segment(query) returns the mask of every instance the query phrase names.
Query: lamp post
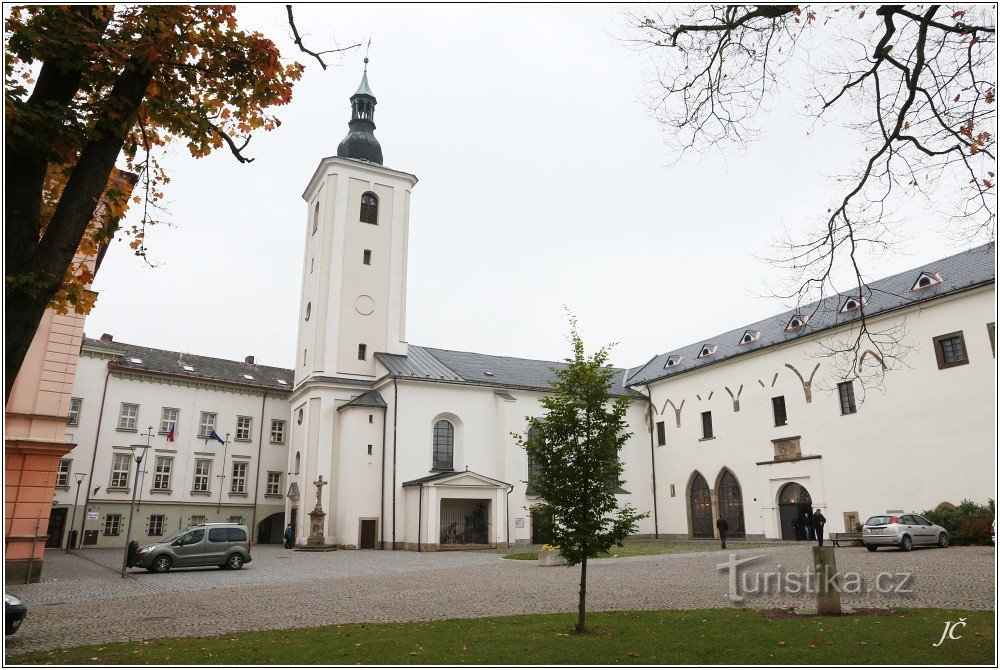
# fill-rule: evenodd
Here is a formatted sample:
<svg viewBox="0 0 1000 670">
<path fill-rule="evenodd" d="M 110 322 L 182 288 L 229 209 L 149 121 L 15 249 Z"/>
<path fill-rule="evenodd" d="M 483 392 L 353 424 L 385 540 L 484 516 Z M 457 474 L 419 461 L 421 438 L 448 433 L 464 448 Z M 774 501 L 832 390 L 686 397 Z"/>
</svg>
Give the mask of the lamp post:
<svg viewBox="0 0 1000 670">
<path fill-rule="evenodd" d="M 136 493 L 139 486 L 138 478 L 139 470 L 144 456 L 150 445 L 148 444 L 131 444 L 130 448 L 136 461 L 136 476 L 133 480 L 132 500 L 131 498 L 129 519 L 127 527 L 125 553 L 124 551 L 121 573 L 122 579 L 126 576 L 128 553 L 128 548 L 131 541 L 131 531 L 135 505 Z M 153 430 L 150 426 L 150 432 Z"/>
<path fill-rule="evenodd" d="M 79 495 L 82 482 L 86 477 L 87 473 L 76 472 L 74 476 L 76 480 L 76 494 L 75 494 L 73 510 L 71 517 L 71 522 L 69 526 L 69 532 L 67 536 L 66 553 L 69 553 L 73 543 L 73 538 L 72 534 L 74 530 L 76 509 L 77 509 Z"/>
</svg>

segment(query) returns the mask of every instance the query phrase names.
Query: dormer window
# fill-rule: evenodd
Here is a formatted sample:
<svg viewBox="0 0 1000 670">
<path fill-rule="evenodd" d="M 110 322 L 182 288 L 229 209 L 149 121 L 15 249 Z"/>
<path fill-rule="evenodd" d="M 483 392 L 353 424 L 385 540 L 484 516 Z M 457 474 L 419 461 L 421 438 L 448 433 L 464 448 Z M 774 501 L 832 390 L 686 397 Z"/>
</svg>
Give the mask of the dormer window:
<svg viewBox="0 0 1000 670">
<path fill-rule="evenodd" d="M 712 355 L 716 353 L 718 346 L 717 344 L 704 344 L 697 358 L 704 358 Z"/>
<path fill-rule="evenodd" d="M 743 335 L 740 340 L 739 345 L 746 345 L 758 341 L 760 337 L 760 331 L 755 331 L 747 330 Z"/>
<path fill-rule="evenodd" d="M 360 219 L 361 223 L 378 224 L 378 197 L 372 192 L 365 192 L 361 197 Z"/>
<path fill-rule="evenodd" d="M 672 355 L 668 357 L 668 358 L 663 368 L 671 368 L 679 364 L 683 360 L 684 356 L 682 355 Z"/>
<path fill-rule="evenodd" d="M 859 309 L 867 304 L 867 299 L 864 297 L 858 298 L 850 297 L 843 304 L 839 311 L 841 313 L 848 313 Z"/>
<path fill-rule="evenodd" d="M 809 315 L 795 314 L 790 320 L 786 326 L 785 330 L 788 332 L 802 328 L 807 325 L 809 319 Z"/>
<path fill-rule="evenodd" d="M 140 365 L 144 364 L 141 358 L 133 357 L 129 357 L 129 361 L 134 364 Z"/>
<path fill-rule="evenodd" d="M 181 367 L 186 371 L 192 372 L 195 370 L 193 366 L 186 364 L 182 364 Z"/>
<path fill-rule="evenodd" d="M 921 272 L 921 273 L 910 290 L 913 291 L 917 291 L 940 284 L 942 280 L 940 273 L 935 273 Z"/>
</svg>

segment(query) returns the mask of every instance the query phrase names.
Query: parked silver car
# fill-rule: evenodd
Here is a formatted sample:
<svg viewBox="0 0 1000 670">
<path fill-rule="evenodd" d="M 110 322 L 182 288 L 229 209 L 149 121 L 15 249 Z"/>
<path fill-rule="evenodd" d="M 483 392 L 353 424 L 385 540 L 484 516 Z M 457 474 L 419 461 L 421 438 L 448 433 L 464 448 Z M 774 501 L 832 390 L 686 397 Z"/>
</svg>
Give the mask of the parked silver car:
<svg viewBox="0 0 1000 670">
<path fill-rule="evenodd" d="M 890 515 L 872 516 L 864 524 L 862 534 L 862 542 L 868 550 L 874 552 L 881 546 L 894 545 L 907 552 L 916 545 L 936 545 L 943 548 L 948 546 L 949 538 L 946 529 L 917 514 L 904 514 L 902 515 Z"/>
<path fill-rule="evenodd" d="M 164 573 L 175 567 L 216 566 L 225 569 L 237 570 L 252 560 L 250 553 L 251 546 L 246 526 L 232 523 L 210 523 L 190 527 L 159 543 L 140 548 L 138 552 L 135 565 L 153 572 Z"/>
</svg>

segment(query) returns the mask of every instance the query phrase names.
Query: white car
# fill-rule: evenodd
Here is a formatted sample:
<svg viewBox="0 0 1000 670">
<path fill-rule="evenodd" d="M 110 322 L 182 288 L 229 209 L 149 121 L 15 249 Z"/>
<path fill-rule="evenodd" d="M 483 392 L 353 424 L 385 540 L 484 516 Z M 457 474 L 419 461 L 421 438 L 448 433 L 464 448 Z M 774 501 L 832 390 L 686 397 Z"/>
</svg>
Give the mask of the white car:
<svg viewBox="0 0 1000 670">
<path fill-rule="evenodd" d="M 946 529 L 917 514 L 905 514 L 903 515 L 881 515 L 871 517 L 865 522 L 862 533 L 862 542 L 869 551 L 874 552 L 881 546 L 897 546 L 903 551 L 908 551 L 917 545 L 947 547 L 950 541 Z"/>
</svg>

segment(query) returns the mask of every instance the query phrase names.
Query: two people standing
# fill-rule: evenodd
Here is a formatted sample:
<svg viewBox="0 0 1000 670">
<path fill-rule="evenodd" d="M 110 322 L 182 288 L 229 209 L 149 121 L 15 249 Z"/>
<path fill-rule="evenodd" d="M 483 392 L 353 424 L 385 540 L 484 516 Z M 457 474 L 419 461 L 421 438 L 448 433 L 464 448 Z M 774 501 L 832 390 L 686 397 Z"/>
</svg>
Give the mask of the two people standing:
<svg viewBox="0 0 1000 670">
<path fill-rule="evenodd" d="M 808 510 L 795 517 L 792 522 L 796 540 L 818 541 L 819 546 L 823 546 L 823 541 L 824 527 L 827 520 L 818 507 L 814 512 L 810 513 Z"/>
</svg>

